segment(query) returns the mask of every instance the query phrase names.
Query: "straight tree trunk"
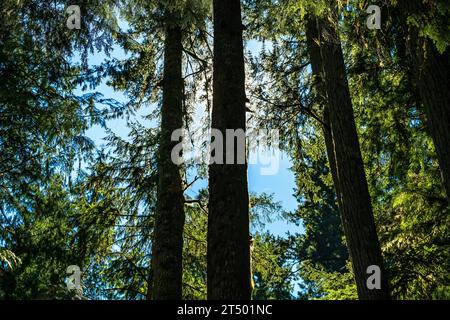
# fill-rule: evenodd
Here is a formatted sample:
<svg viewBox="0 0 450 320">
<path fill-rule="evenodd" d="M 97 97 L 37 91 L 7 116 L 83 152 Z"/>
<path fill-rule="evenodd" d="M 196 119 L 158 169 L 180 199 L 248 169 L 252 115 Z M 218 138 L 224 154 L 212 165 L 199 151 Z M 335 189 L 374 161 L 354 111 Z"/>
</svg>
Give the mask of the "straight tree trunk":
<svg viewBox="0 0 450 320">
<path fill-rule="evenodd" d="M 170 141 L 173 130 L 182 128 L 183 110 L 182 111 L 183 93 L 182 64 L 182 32 L 179 23 L 179 15 L 169 12 L 166 17 L 165 44 L 163 86 L 163 100 L 161 114 L 161 129 L 158 159 L 158 171 L 159 179 L 158 184 L 153 246 L 152 247 L 152 269 L 153 273 L 152 298 L 156 300 L 180 300 L 182 296 L 182 265 L 183 231 L 185 219 L 184 208 L 184 198 L 180 168 L 172 162 L 171 155 L 172 149 L 178 143 Z"/>
<path fill-rule="evenodd" d="M 351 259 L 359 298 L 363 300 L 382 299 L 389 299 L 389 292 L 388 283 L 383 264 L 380 246 L 377 235 L 368 187 L 361 154 L 353 112 L 347 79 L 342 49 L 337 29 L 337 16 L 335 15 L 333 21 L 326 19 L 316 21 L 315 16 L 313 20 L 316 24 L 321 56 L 317 58 L 317 50 L 310 50 L 312 63 L 316 64 L 315 69 L 320 68 L 321 63 L 323 70 L 323 80 L 328 99 L 329 122 L 330 124 L 333 150 L 328 150 L 329 154 L 334 154 L 336 165 L 334 182 L 340 204 L 341 215 L 345 236 Z M 381 289 L 369 289 L 367 285 L 367 267 L 377 265 L 381 270 Z M 331 143 L 327 142 L 327 148 L 331 148 Z M 311 22 L 307 25 L 311 28 Z"/>
<path fill-rule="evenodd" d="M 314 83 L 319 100 L 319 104 L 323 107 L 323 126 L 322 126 L 328 160 L 336 194 L 339 209 L 342 210 L 342 206 L 340 197 L 341 193 L 339 187 L 337 172 L 336 161 L 334 151 L 334 147 L 331 129 L 329 113 L 328 100 L 324 82 L 323 81 L 323 68 L 319 43 L 320 39 L 317 26 L 318 20 L 309 18 L 306 22 L 306 37 L 313 77 L 314 75 Z"/>
<path fill-rule="evenodd" d="M 418 86 L 421 99 L 425 107 L 428 123 L 429 131 L 435 146 L 445 191 L 447 196 L 448 203 L 450 206 L 450 90 L 449 86 L 450 76 L 450 51 L 448 48 L 443 54 L 439 53 L 432 42 L 427 39 L 418 39 L 415 55 L 415 69 Z"/>
<path fill-rule="evenodd" d="M 148 300 L 152 300 L 153 288 L 153 275 L 152 266 L 150 266 L 149 275 L 147 280 L 147 284 L 146 299 Z"/>
<path fill-rule="evenodd" d="M 443 182 L 447 197 L 448 205 L 450 205 L 450 92 L 449 88 L 450 74 L 450 49 L 448 48 L 442 53 L 439 52 L 432 41 L 419 36 L 419 31 L 414 25 L 410 31 L 410 41 L 409 48 L 412 56 L 411 71 L 416 80 L 421 99 L 425 107 L 429 130 L 435 146 Z M 405 14 L 425 12 L 430 9 L 426 5 L 416 1 L 408 1 L 404 0 L 400 2 L 400 7 Z"/>
<path fill-rule="evenodd" d="M 251 299 L 249 237 L 249 207 L 247 180 L 247 164 L 210 164 L 209 170 L 209 194 L 208 239 L 207 265 L 208 271 L 207 279 L 208 299 L 217 300 L 222 299 L 245 300 Z M 212 127 L 221 131 L 225 140 L 225 129 L 246 129 L 245 102 L 245 79 L 241 11 L 239 0 L 214 0 L 214 69 Z M 228 152 L 233 152 L 224 146 L 224 163 Z"/>
</svg>

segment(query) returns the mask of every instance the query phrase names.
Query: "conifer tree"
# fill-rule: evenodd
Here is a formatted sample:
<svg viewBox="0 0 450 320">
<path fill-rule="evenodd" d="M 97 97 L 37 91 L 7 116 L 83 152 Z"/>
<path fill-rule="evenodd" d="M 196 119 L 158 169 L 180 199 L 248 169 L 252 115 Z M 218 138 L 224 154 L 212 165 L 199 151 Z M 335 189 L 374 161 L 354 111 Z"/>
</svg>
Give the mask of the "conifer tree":
<svg viewBox="0 0 450 320">
<path fill-rule="evenodd" d="M 312 17 L 313 21 L 307 24 L 308 28 L 314 28 L 314 19 L 317 31 L 311 30 L 307 33 L 317 34 L 319 39 L 311 39 L 318 42 L 320 47 L 319 51 L 310 46 L 310 52 L 313 69 L 317 70 L 322 65 L 323 77 L 328 99 L 329 121 L 336 164 L 335 187 L 341 207 L 340 207 L 343 226 L 355 276 L 358 292 L 360 299 L 389 299 L 388 283 L 376 230 L 370 197 L 359 144 L 353 112 L 344 61 L 337 25 L 337 14 L 333 5 L 331 5 L 331 17 L 322 19 L 317 17 Z M 381 288 L 375 291 L 367 287 L 367 269 L 373 265 L 379 266 L 381 273 Z M 333 167 L 332 162 L 329 167 Z"/>
<path fill-rule="evenodd" d="M 238 152 L 244 152 L 236 148 L 237 143 L 233 143 L 234 150 L 229 150 L 224 146 L 223 164 L 211 164 L 209 170 L 209 205 L 208 228 L 208 298 L 213 300 L 226 299 L 242 300 L 251 298 L 250 279 L 249 219 L 249 207 L 247 177 L 247 164 L 237 164 Z M 220 131 L 225 138 L 227 129 L 241 130 L 246 131 L 246 116 L 245 105 L 246 101 L 245 86 L 245 78 L 241 10 L 240 0 L 223 1 L 219 0 L 214 0 L 214 74 L 213 95 L 212 128 Z M 234 151 L 234 164 L 225 164 L 226 154 Z"/>
</svg>

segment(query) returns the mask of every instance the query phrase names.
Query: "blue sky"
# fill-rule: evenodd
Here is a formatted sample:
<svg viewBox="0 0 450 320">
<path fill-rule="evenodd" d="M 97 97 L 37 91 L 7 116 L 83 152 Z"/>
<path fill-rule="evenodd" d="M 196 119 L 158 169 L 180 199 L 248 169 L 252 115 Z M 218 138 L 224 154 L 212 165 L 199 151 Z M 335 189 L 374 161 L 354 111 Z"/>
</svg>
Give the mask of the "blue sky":
<svg viewBox="0 0 450 320">
<path fill-rule="evenodd" d="M 248 177 L 249 191 L 255 193 L 262 193 L 273 194 L 274 200 L 281 203 L 284 211 L 293 211 L 297 208 L 297 203 L 294 196 L 295 178 L 293 173 L 290 169 L 291 165 L 290 159 L 287 155 L 281 154 L 278 173 L 274 175 L 264 176 L 260 174 L 261 164 L 249 164 Z M 302 227 L 284 221 L 276 220 L 267 225 L 267 230 L 276 235 L 281 236 L 285 236 L 287 232 L 292 234 L 302 232 Z M 105 98 L 112 98 L 120 102 L 127 102 L 125 95 L 121 92 L 116 92 L 104 82 L 95 90 L 104 95 Z M 126 138 L 129 131 L 127 127 L 125 119 L 115 119 L 107 122 L 107 126 L 114 132 L 121 137 Z M 98 147 L 106 143 L 103 139 L 106 135 L 105 130 L 97 125 L 87 131 L 87 136 L 93 140 Z M 147 120 L 143 118 L 148 114 L 152 111 L 148 108 L 142 108 L 136 113 L 135 120 L 146 126 L 153 125 Z M 96 65 L 102 63 L 107 57 L 102 53 L 96 53 L 90 57 L 89 61 L 91 65 Z M 119 46 L 114 46 L 110 56 L 119 59 L 123 59 L 127 56 Z M 260 44 L 255 41 L 250 41 L 245 48 L 254 54 L 257 54 L 260 48 Z M 192 197 L 198 189 L 207 187 L 207 181 L 198 181 L 188 194 Z"/>
</svg>

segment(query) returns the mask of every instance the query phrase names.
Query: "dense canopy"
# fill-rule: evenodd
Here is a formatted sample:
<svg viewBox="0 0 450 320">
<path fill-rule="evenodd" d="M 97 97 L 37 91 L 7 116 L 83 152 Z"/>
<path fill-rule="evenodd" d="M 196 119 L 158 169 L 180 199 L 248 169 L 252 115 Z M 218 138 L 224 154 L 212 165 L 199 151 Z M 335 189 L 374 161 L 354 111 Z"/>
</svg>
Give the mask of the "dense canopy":
<svg viewBox="0 0 450 320">
<path fill-rule="evenodd" d="M 72 1 L 2 0 L 0 7 L 0 267 L 0 299 L 103 299 L 154 300 L 253 299 L 307 300 L 320 299 L 450 299 L 450 3 L 445 0 L 371 0 L 138 0 L 76 1 L 81 15 L 66 11 Z M 227 130 L 279 132 L 279 139 L 268 146 L 288 158 L 296 184 L 288 186 L 297 202 L 296 210 L 286 210 L 274 194 L 249 192 L 248 164 L 239 162 L 239 136 L 231 147 L 227 142 L 221 155 L 208 146 L 219 142 L 210 129 L 228 135 Z M 173 162 L 174 131 L 184 129 L 183 142 L 222 162 L 188 161 L 181 164 Z M 274 233 L 273 222 L 297 226 L 297 232 Z M 256 152 L 258 143 L 244 137 L 244 157 Z M 369 272 L 374 265 L 381 274 L 373 289 L 369 284 Z M 69 28 L 67 19 L 80 19 L 80 28 Z M 82 273 L 77 281 L 72 270 L 76 265 Z M 372 19 L 379 19 L 379 28 L 374 28 Z M 115 125 L 125 128 L 118 134 Z M 366 10 L 374 5 L 379 11 Z"/>
</svg>

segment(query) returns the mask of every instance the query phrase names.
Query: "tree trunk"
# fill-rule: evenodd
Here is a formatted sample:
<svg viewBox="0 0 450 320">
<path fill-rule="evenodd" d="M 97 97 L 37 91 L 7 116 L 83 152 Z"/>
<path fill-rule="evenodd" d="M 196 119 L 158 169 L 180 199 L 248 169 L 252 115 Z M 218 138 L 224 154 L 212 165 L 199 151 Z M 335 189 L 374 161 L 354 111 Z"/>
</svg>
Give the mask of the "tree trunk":
<svg viewBox="0 0 450 320">
<path fill-rule="evenodd" d="M 312 72 L 314 79 L 314 83 L 319 101 L 318 102 L 323 108 L 323 119 L 322 117 L 323 124 L 322 128 L 324 137 L 329 165 L 335 189 L 339 209 L 342 210 L 342 206 L 340 197 L 341 193 L 339 187 L 335 155 L 329 115 L 328 99 L 323 80 L 323 68 L 319 40 L 320 40 L 317 23 L 319 23 L 319 20 L 309 18 L 306 22 L 306 37 Z"/>
<path fill-rule="evenodd" d="M 450 206 L 450 92 L 449 88 L 450 74 L 450 50 L 448 49 L 442 54 L 439 53 L 432 42 L 427 39 L 418 39 L 417 48 L 415 54 L 416 62 L 414 67 L 416 72 L 420 96 L 425 108 L 427 116 L 429 130 L 435 146 L 443 182 L 449 204 Z"/>
<path fill-rule="evenodd" d="M 149 275 L 147 279 L 147 284 L 146 299 L 148 300 L 152 300 L 153 290 L 153 276 L 152 265 L 150 266 Z"/>
<path fill-rule="evenodd" d="M 429 130 L 435 146 L 445 191 L 447 196 L 448 203 L 450 206 L 450 92 L 448 83 L 450 78 L 450 49 L 448 48 L 441 54 L 430 39 L 426 39 L 419 36 L 419 30 L 415 26 L 411 26 L 410 33 L 410 40 L 409 49 L 413 60 L 410 65 L 411 71 L 415 78 L 419 90 L 420 96 L 425 108 Z M 416 1 L 404 1 L 399 2 L 401 11 L 406 15 L 403 20 L 405 24 L 408 14 L 426 12 L 431 9 L 426 4 Z"/>
<path fill-rule="evenodd" d="M 336 176 L 334 180 L 340 201 L 342 222 L 351 259 L 359 298 L 364 300 L 381 299 L 389 299 L 389 291 L 387 278 L 384 269 L 380 246 L 377 236 L 373 213 L 357 133 L 347 79 L 343 55 L 337 29 L 337 15 L 333 22 L 326 19 L 319 21 L 316 25 L 318 29 L 321 62 L 323 69 L 323 79 L 328 99 L 328 106 L 333 152 L 329 150 L 329 154 L 334 154 L 336 165 Z M 367 268 L 372 265 L 377 265 L 381 270 L 381 289 L 370 290 L 367 285 Z M 309 53 L 314 57 L 314 61 L 318 60 L 316 49 Z M 332 144 L 329 141 L 327 148 Z"/>
<path fill-rule="evenodd" d="M 238 300 L 251 299 L 249 237 L 249 207 L 247 180 L 247 164 L 210 164 L 209 170 L 209 205 L 208 228 L 208 251 L 207 256 L 208 274 L 207 278 L 208 300 L 229 299 Z M 214 0 L 214 70 L 212 127 L 221 131 L 225 139 L 225 129 L 246 129 L 245 102 L 245 73 L 244 66 L 241 9 L 239 0 Z M 233 152 L 224 146 L 224 162 L 227 152 Z M 237 157 L 235 151 L 235 163 Z"/>
<path fill-rule="evenodd" d="M 152 265 L 153 273 L 152 298 L 156 300 L 180 300 L 182 296 L 182 263 L 183 231 L 185 218 L 184 209 L 184 198 L 180 168 L 171 161 L 171 152 L 177 142 L 171 142 L 171 135 L 174 130 L 182 128 L 183 110 L 182 111 L 183 93 L 182 64 L 182 35 L 181 28 L 177 25 L 179 21 L 179 16 L 169 12 L 166 19 L 163 91 L 163 100 L 161 114 L 161 128 L 158 161 L 158 173 L 159 177 L 155 218 L 154 239 L 152 250 Z"/>
</svg>

